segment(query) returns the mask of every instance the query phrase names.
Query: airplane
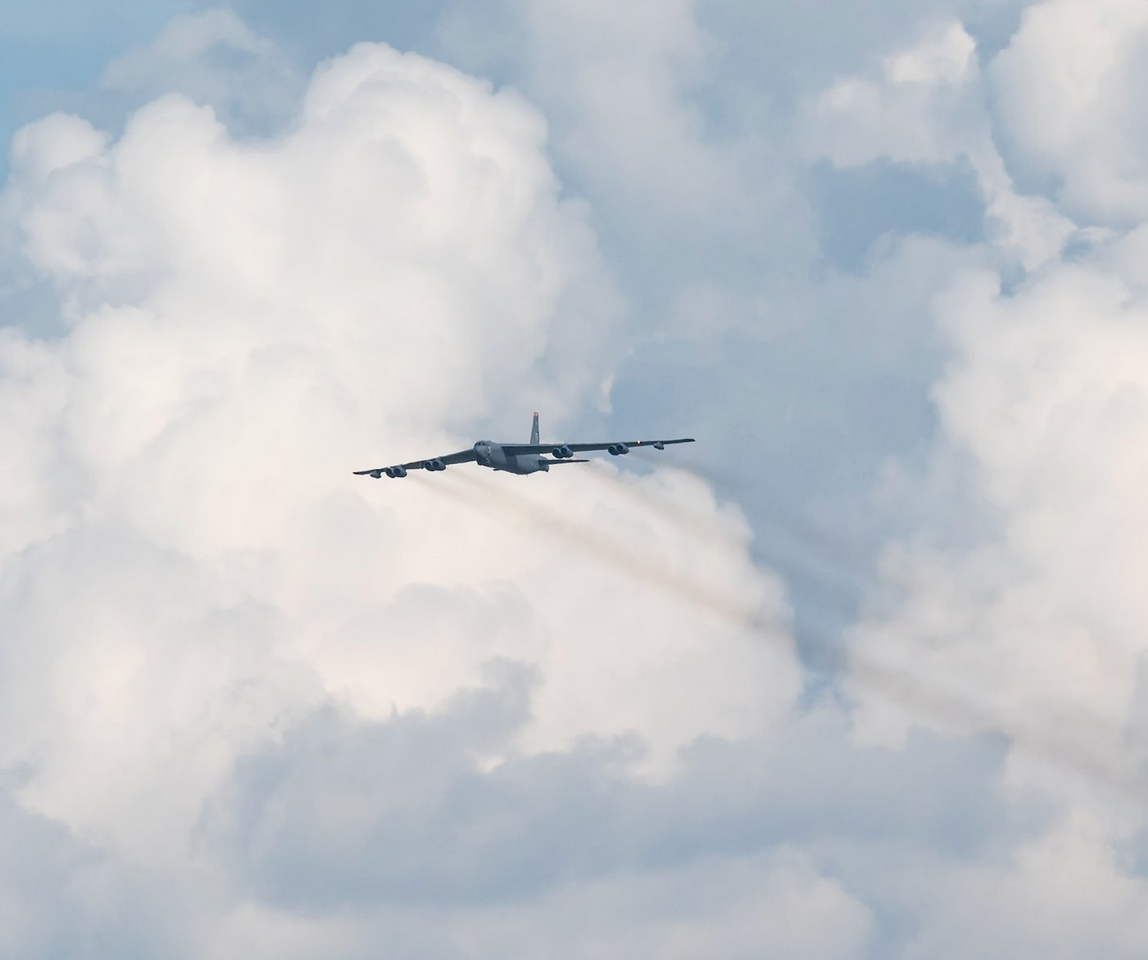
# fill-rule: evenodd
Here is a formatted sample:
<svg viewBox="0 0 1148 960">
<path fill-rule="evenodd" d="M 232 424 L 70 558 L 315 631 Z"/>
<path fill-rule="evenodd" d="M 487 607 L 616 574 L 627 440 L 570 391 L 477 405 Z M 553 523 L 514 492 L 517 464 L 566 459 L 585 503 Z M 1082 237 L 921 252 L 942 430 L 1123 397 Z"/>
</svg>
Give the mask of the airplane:
<svg viewBox="0 0 1148 960">
<path fill-rule="evenodd" d="M 575 453 L 604 450 L 615 456 L 628 454 L 633 447 L 651 447 L 660 451 L 667 445 L 695 442 L 693 438 L 654 440 L 617 441 L 606 443 L 577 443 L 539 444 L 539 414 L 535 411 L 529 444 L 501 443 L 481 439 L 468 449 L 435 458 L 352 472 L 357 476 L 400 478 L 406 477 L 409 470 L 422 469 L 433 472 L 445 470 L 448 465 L 471 462 L 498 471 L 522 475 L 549 471 L 551 465 L 590 462 L 573 457 Z M 554 459 L 547 459 L 543 454 L 550 454 Z"/>
</svg>

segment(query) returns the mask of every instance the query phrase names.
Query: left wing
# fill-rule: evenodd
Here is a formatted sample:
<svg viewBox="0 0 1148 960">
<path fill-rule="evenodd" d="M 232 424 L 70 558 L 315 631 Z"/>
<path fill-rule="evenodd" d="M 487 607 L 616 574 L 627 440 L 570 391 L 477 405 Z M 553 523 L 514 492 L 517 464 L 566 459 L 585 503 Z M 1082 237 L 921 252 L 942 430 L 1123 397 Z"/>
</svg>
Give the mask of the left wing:
<svg viewBox="0 0 1148 960">
<path fill-rule="evenodd" d="M 512 444 L 501 444 L 502 449 L 509 455 L 518 455 L 552 453 L 560 450 L 572 453 L 604 450 L 613 453 L 628 453 L 632 447 L 651 447 L 659 450 L 669 445 L 695 442 L 694 438 L 676 438 L 678 439 L 617 441 L 597 443 Z"/>
<path fill-rule="evenodd" d="M 357 471 L 353 471 L 354 475 L 378 478 L 385 474 L 390 477 L 404 477 L 409 469 L 424 469 L 432 471 L 444 469 L 448 465 L 476 461 L 476 453 L 472 447 L 465 450 L 433 458 L 389 466 Z"/>
</svg>

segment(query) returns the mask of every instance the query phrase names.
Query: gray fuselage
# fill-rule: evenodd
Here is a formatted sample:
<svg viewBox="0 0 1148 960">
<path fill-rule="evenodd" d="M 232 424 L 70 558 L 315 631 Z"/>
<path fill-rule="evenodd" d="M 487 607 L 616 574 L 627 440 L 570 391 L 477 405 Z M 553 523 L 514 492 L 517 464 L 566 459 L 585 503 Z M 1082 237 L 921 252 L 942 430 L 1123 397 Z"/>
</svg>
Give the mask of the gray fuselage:
<svg viewBox="0 0 1148 960">
<path fill-rule="evenodd" d="M 520 475 L 549 471 L 549 462 L 543 457 L 537 454 L 513 455 L 506 453 L 501 444 L 490 441 L 479 441 L 474 446 L 477 464 L 498 471 L 502 471 Z"/>
</svg>

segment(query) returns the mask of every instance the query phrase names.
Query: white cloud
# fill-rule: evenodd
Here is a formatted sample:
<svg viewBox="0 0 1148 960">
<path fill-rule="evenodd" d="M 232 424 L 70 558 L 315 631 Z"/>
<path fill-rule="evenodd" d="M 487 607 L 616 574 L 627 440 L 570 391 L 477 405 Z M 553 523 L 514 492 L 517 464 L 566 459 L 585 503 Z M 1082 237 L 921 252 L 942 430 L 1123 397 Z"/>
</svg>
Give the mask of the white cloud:
<svg viewBox="0 0 1148 960">
<path fill-rule="evenodd" d="M 960 24 L 951 23 L 942 30 L 924 37 L 918 44 L 883 58 L 879 78 L 855 76 L 840 81 L 820 96 L 813 105 L 813 125 L 808 134 L 815 152 L 823 153 L 842 165 L 858 165 L 884 154 L 897 161 L 921 162 L 950 160 L 970 149 L 980 133 L 976 99 L 979 74 L 974 42 Z"/>
<path fill-rule="evenodd" d="M 944 956 L 954 942 L 961 942 L 968 953 L 991 960 L 1001 960 L 1021 954 L 1063 958 L 1103 956 L 1130 960 L 1142 956 L 1148 932 L 1144 909 L 1148 896 L 1148 883 L 1141 878 L 1131 877 L 1094 828 L 1082 823 L 1070 823 L 1053 830 L 1038 840 L 1020 847 L 1003 870 L 978 867 L 956 871 L 947 882 L 936 913 L 906 955 L 912 957 Z"/>
<path fill-rule="evenodd" d="M 1100 257 L 1082 264 L 1059 264 L 1009 298 L 1000 294 L 994 277 L 974 273 L 957 282 L 939 307 L 956 356 L 935 394 L 948 442 L 973 459 L 976 490 L 999 513 L 999 536 L 958 557 L 915 550 L 889 556 L 888 571 L 912 596 L 895 623 L 875 623 L 865 643 L 881 645 L 886 634 L 913 638 L 922 672 L 987 690 L 992 676 L 993 700 L 1009 713 L 1032 717 L 1065 708 L 1105 720 L 1106 750 L 1121 753 L 1148 621 L 1139 586 L 1148 574 L 1138 542 L 1148 520 L 1141 493 L 1148 471 L 1142 452 L 1148 441 L 1148 361 L 1141 296 Z"/>
<path fill-rule="evenodd" d="M 476 919 L 464 927 L 468 939 L 476 940 L 493 956 L 503 955 L 524 942 L 538 942 L 542 930 L 559 932 L 556 956 L 572 959 L 597 957 L 622 960 L 652 948 L 659 956 L 686 959 L 704 954 L 731 957 L 776 955 L 813 960 L 843 960 L 864 957 L 873 920 L 866 909 L 837 884 L 819 875 L 802 854 L 784 849 L 776 854 L 740 858 L 731 864 L 704 864 L 685 870 L 667 870 L 638 879 L 613 878 L 545 899 L 537 911 L 503 910 Z"/>
<path fill-rule="evenodd" d="M 643 1 L 620 6 L 603 1 L 511 0 L 491 5 L 454 4 L 440 17 L 437 40 L 448 58 L 512 69 L 513 82 L 542 107 L 551 123 L 552 148 L 561 172 L 593 199 L 595 222 L 609 232 L 622 269 L 621 282 L 655 303 L 643 325 L 647 330 L 685 284 L 706 282 L 711 264 L 730 258 L 759 260 L 768 257 L 794 265 L 816 254 L 810 211 L 786 168 L 779 122 L 767 111 L 731 125 L 714 124 L 707 108 L 723 53 L 722 42 L 706 30 L 697 0 Z M 493 20 L 504 34 L 502 61 L 492 65 L 474 34 L 486 31 Z M 724 331 L 732 318 L 723 318 L 712 327 Z"/>
<path fill-rule="evenodd" d="M 1045 3 L 1031 8 L 1012 44 L 983 75 L 956 28 L 886 59 L 879 75 L 848 78 L 821 97 L 809 132 L 814 149 L 847 166 L 886 157 L 906 163 L 969 160 L 977 171 L 990 225 L 984 266 L 958 266 L 936 292 L 930 310 L 949 346 L 948 366 L 932 391 L 940 423 L 928 474 L 896 489 L 916 504 L 914 525 L 905 537 L 890 540 L 882 556 L 882 586 L 851 638 L 856 741 L 901 744 L 923 725 L 958 735 L 975 730 L 1004 732 L 1010 743 L 1006 780 L 1009 795 L 1044 797 L 1053 818 L 1003 863 L 943 872 L 907 956 L 933 956 L 955 949 L 989 958 L 1027 952 L 1070 957 L 1103 953 L 1131 957 L 1144 952 L 1144 884 L 1128 865 L 1127 846 L 1144 820 L 1143 666 L 1148 622 L 1143 596 L 1144 485 L 1148 480 L 1148 386 L 1140 228 L 1124 236 L 1108 230 L 1076 231 L 1070 218 L 1125 226 L 1143 219 L 1139 178 L 1128 158 L 1138 129 L 1120 120 L 1135 95 L 1125 83 L 1139 33 L 1132 5 Z M 1039 197 L 1018 193 L 1012 175 L 1030 187 L 1040 175 L 1061 181 Z M 901 675 L 881 690 L 886 666 Z M 1008 270 L 1012 253 L 1029 272 Z"/>
<path fill-rule="evenodd" d="M 924 38 L 920 44 L 884 58 L 880 78 L 849 77 L 822 94 L 813 106 L 814 125 L 809 134 L 815 152 L 826 154 L 840 165 L 859 165 L 884 154 L 894 160 L 915 162 L 951 160 L 969 148 L 971 139 L 976 136 L 975 90 L 979 73 L 972 40 L 959 24 L 951 24 L 944 32 Z"/>
<path fill-rule="evenodd" d="M 839 166 L 861 165 L 882 157 L 905 163 L 951 163 L 967 159 L 976 172 L 995 249 L 1030 270 L 1056 256 L 1075 229 L 1072 223 L 1046 199 L 1018 194 L 995 145 L 985 101 L 986 94 L 973 40 L 960 23 L 952 23 L 925 36 L 917 44 L 884 57 L 879 77 L 859 76 L 847 78 L 819 96 L 812 105 L 805 135 L 811 153 L 828 157 Z"/>
<path fill-rule="evenodd" d="M 233 123 L 261 126 L 286 122 L 296 106 L 303 80 L 272 42 L 253 33 L 230 9 L 216 9 L 193 15 L 174 16 L 151 44 L 119 56 L 105 70 L 100 80 L 102 88 L 135 98 L 151 99 L 165 93 L 180 92 L 201 103 L 210 103 Z"/>
<path fill-rule="evenodd" d="M 530 89 L 549 109 L 573 120 L 561 126 L 556 148 L 599 187 L 631 194 L 628 203 L 644 206 L 653 214 L 664 216 L 668 210 L 679 211 L 698 223 L 715 202 L 729 204 L 733 185 L 721 178 L 721 159 L 701 142 L 700 116 L 678 98 L 683 76 L 704 72 L 708 39 L 693 18 L 693 0 L 674 0 L 670 3 L 642 0 L 622 8 L 597 0 L 583 4 L 559 0 L 544 3 L 514 2 L 515 21 L 523 32 L 520 54 Z M 454 39 L 465 47 L 470 37 Z"/>
<path fill-rule="evenodd" d="M 1124 226 L 1142 221 L 1148 214 L 1148 171 L 1144 159 L 1148 130 L 1143 117 L 1144 55 L 1148 38 L 1148 11 L 1135 0 L 1049 0 L 1027 8 L 1021 27 L 1007 49 L 995 59 L 991 70 L 1000 135 L 1020 169 L 1049 188 L 1069 214 L 1088 222 Z"/>
</svg>

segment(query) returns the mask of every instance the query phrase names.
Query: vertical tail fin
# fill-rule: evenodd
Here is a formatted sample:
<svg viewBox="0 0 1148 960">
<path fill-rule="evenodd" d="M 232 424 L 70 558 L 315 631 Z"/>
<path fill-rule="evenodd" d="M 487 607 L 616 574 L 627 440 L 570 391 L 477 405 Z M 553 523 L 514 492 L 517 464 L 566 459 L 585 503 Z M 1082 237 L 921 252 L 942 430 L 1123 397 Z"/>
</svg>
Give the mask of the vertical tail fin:
<svg viewBox="0 0 1148 960">
<path fill-rule="evenodd" d="M 539 420 L 539 415 L 537 411 L 533 415 L 533 421 L 530 439 L 530 444 L 537 445 L 540 443 Z"/>
</svg>

